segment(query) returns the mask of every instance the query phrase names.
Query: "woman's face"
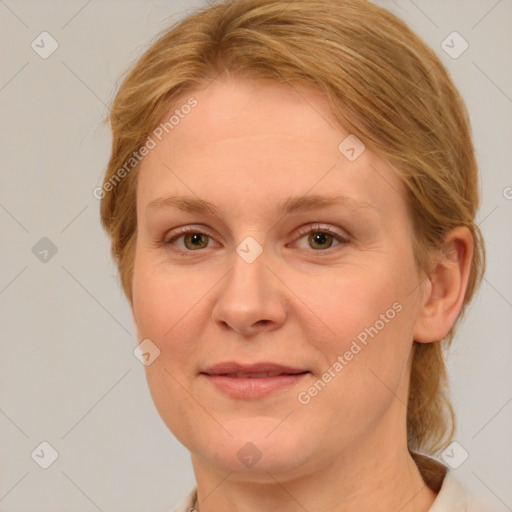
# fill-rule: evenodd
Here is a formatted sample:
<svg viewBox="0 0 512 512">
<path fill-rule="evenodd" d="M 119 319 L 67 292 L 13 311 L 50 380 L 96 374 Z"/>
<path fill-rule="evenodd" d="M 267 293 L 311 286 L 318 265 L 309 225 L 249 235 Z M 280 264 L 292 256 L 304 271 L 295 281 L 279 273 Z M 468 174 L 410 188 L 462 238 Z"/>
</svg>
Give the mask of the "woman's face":
<svg viewBox="0 0 512 512">
<path fill-rule="evenodd" d="M 157 144 L 141 162 L 137 194 L 138 228 L 133 283 L 133 310 L 139 342 L 149 338 L 161 353 L 146 369 L 149 387 L 159 413 L 172 432 L 192 452 L 195 463 L 253 479 L 306 474 L 384 446 L 404 445 L 409 359 L 423 294 L 412 251 L 412 230 L 401 182 L 383 161 L 339 128 L 323 97 L 315 91 L 294 89 L 265 82 L 218 80 L 206 88 L 184 96 L 174 106 L 176 118 L 164 137 L 151 136 Z"/>
</svg>

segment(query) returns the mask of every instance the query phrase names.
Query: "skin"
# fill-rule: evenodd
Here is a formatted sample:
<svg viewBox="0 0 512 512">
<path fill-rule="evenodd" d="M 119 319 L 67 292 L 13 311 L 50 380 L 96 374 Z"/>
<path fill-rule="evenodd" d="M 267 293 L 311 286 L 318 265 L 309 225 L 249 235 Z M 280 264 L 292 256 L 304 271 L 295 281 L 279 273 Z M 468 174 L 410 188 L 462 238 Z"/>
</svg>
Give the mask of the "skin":
<svg viewBox="0 0 512 512">
<path fill-rule="evenodd" d="M 140 167 L 137 194 L 138 231 L 133 279 L 133 314 L 139 341 L 149 338 L 162 353 L 145 371 L 154 403 L 167 426 L 191 452 L 201 511 L 286 511 L 427 511 L 435 499 L 408 453 L 406 437 L 406 406 L 413 340 L 428 342 L 442 338 L 453 324 L 462 305 L 472 253 L 472 237 L 466 228 L 456 228 L 446 239 L 451 258 L 438 254 L 438 264 L 428 277 L 414 265 L 411 221 L 404 200 L 405 190 L 392 168 L 367 149 L 352 163 L 337 148 L 349 133 L 338 125 L 323 97 L 317 91 L 224 77 L 177 100 L 172 108 L 184 104 L 192 94 L 199 104 L 145 157 Z M 255 400 L 233 398 L 217 390 L 200 372 L 209 365 L 226 361 L 245 363 L 268 361 L 311 371 L 298 385 Z M 397 302 L 402 308 L 308 404 L 299 403 L 297 393 L 308 389 L 349 348 L 360 332 L 371 326 Z M 310 195 L 344 195 L 373 207 L 359 210 L 340 205 L 282 215 L 274 208 L 288 197 Z M 150 207 L 148 203 L 172 195 L 205 199 L 217 206 L 218 214 L 185 212 L 170 206 Z M 249 264 L 235 250 L 247 236 L 254 237 L 264 252 Z M 250 468 L 241 463 L 236 453 L 249 442 L 256 446 L 262 458 Z M 183 226 L 193 226 L 200 236 L 197 249 L 186 235 L 170 241 Z M 318 240 L 307 233 L 325 233 L 315 223 L 330 228 L 349 241 L 340 243 L 334 237 Z"/>
</svg>

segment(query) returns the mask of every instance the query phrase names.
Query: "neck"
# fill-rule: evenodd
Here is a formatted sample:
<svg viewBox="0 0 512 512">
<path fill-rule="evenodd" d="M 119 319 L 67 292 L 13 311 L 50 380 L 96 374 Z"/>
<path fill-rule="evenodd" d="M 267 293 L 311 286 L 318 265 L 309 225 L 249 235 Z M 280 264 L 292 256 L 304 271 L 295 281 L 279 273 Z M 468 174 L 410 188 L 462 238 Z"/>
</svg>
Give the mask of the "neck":
<svg viewBox="0 0 512 512">
<path fill-rule="evenodd" d="M 390 450 L 380 442 L 379 457 L 375 452 L 376 446 L 366 445 L 368 449 L 363 453 L 359 447 L 306 475 L 291 479 L 266 471 L 266 478 L 259 475 L 258 482 L 250 481 L 232 473 L 222 474 L 201 464 L 193 454 L 192 459 L 197 480 L 198 502 L 195 507 L 200 512 L 233 512 L 241 510 L 245 512 L 257 512 L 272 510 L 283 512 L 326 510 L 334 512 L 359 512 L 363 511 L 384 512 L 395 510 L 402 512 L 428 512 L 437 494 L 426 485 L 418 468 L 405 446 L 402 450 Z"/>
</svg>

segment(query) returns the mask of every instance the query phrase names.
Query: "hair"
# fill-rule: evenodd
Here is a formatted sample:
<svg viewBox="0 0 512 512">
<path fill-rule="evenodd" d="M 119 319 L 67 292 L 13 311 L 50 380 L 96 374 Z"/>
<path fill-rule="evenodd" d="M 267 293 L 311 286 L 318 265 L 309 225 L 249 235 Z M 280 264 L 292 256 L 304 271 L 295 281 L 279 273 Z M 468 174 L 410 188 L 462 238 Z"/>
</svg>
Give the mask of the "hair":
<svg viewBox="0 0 512 512">
<path fill-rule="evenodd" d="M 137 165 L 120 180 L 120 170 L 145 141 L 177 99 L 221 76 L 260 80 L 265 79 L 284 85 L 308 87 L 323 92 L 340 125 L 363 141 L 365 145 L 392 165 L 405 186 L 407 203 L 414 230 L 412 243 L 418 268 L 427 274 L 433 263 L 432 254 L 442 249 L 446 233 L 458 226 L 466 226 L 473 236 L 474 250 L 466 292 L 459 316 L 446 337 L 433 343 L 414 342 L 407 412 L 407 431 L 409 452 L 437 453 L 449 443 L 455 430 L 455 417 L 448 393 L 448 383 L 443 349 L 450 345 L 457 325 L 481 282 L 485 266 L 484 240 L 474 220 L 479 201 L 477 168 L 469 118 L 464 102 L 439 58 L 406 24 L 390 12 L 365 0 L 227 0 L 193 13 L 164 31 L 127 73 L 114 99 L 109 117 L 113 137 L 111 155 L 104 179 L 101 206 L 101 221 L 111 240 L 112 254 L 118 266 L 124 291 L 130 302 L 137 226 L 136 207 Z"/>
</svg>

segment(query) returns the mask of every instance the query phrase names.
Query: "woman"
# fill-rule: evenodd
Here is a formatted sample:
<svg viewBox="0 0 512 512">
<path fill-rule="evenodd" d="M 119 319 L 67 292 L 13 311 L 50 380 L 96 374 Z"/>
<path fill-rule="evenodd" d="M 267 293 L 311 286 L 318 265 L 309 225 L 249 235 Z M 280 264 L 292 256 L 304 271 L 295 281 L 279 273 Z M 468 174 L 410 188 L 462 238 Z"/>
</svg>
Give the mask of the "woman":
<svg viewBox="0 0 512 512">
<path fill-rule="evenodd" d="M 394 15 L 364 0 L 240 0 L 220 3 L 188 17 L 164 33 L 145 53 L 122 83 L 109 115 L 114 141 L 102 192 L 101 212 L 137 329 L 137 338 L 153 400 L 165 424 L 190 451 L 197 484 L 176 510 L 224 511 L 297 510 L 395 510 L 403 512 L 470 510 L 466 493 L 446 467 L 432 458 L 450 443 L 454 428 L 442 348 L 450 343 L 457 324 L 478 287 L 484 268 L 484 245 L 474 217 L 479 204 L 477 169 L 465 105 L 436 55 Z"/>
</svg>

